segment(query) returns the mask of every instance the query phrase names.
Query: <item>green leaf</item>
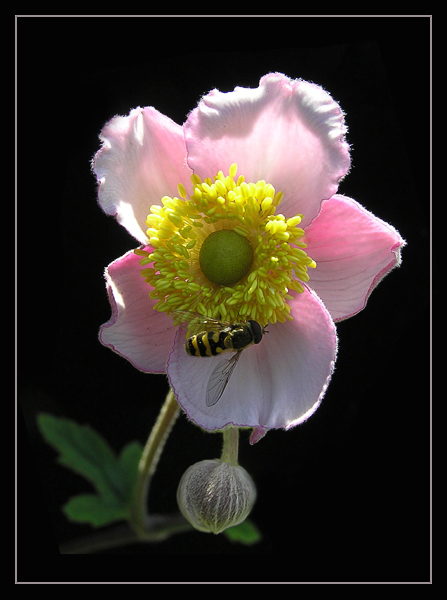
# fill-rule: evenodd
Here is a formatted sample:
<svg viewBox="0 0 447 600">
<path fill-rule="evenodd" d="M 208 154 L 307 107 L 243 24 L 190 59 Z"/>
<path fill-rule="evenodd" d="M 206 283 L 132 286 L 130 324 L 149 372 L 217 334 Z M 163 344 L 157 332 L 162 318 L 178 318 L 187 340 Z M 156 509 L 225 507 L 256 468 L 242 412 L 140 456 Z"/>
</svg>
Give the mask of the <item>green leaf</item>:
<svg viewBox="0 0 447 600">
<path fill-rule="evenodd" d="M 89 480 L 99 495 L 85 494 L 72 498 L 64 508 L 65 514 L 73 520 L 90 523 L 95 526 L 103 525 L 119 519 L 125 519 L 131 504 L 133 491 L 138 473 L 138 465 L 142 452 L 142 445 L 138 442 L 132 442 L 123 448 L 118 457 L 103 437 L 88 425 L 81 425 L 69 419 L 55 417 L 48 414 L 39 414 L 38 425 L 46 441 L 60 453 L 58 460 L 63 465 Z"/>
<path fill-rule="evenodd" d="M 252 545 L 259 542 L 262 538 L 262 534 L 256 526 L 251 520 L 247 519 L 238 525 L 231 528 L 226 529 L 223 533 L 233 542 L 237 542 L 246 545 Z"/>
<path fill-rule="evenodd" d="M 128 499 L 131 500 L 131 494 L 136 484 L 138 476 L 138 467 L 143 451 L 143 447 L 139 441 L 133 441 L 128 444 L 122 449 L 118 459 L 119 467 L 122 473 L 122 477 L 126 480 L 126 488 L 128 491 Z"/>
<path fill-rule="evenodd" d="M 112 502 L 109 502 L 97 495 L 93 494 L 81 494 L 71 498 L 63 507 L 63 511 L 70 520 L 79 522 L 88 523 L 97 527 L 105 525 L 118 520 L 122 520 L 127 518 L 127 514 L 121 505 L 117 505 Z"/>
</svg>

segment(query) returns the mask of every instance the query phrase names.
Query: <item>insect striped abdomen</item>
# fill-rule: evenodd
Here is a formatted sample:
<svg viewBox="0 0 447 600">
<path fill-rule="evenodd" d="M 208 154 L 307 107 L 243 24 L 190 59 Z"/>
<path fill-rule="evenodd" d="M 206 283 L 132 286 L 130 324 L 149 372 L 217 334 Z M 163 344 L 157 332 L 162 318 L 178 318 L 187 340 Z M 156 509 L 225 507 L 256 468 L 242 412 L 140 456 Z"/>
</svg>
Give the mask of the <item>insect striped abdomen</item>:
<svg viewBox="0 0 447 600">
<path fill-rule="evenodd" d="M 187 341 L 185 346 L 187 353 L 193 356 L 199 356 L 203 357 L 210 356 L 214 356 L 232 347 L 228 345 L 228 330 L 224 328 L 224 330 L 212 332 L 204 332 L 191 336 Z"/>
</svg>

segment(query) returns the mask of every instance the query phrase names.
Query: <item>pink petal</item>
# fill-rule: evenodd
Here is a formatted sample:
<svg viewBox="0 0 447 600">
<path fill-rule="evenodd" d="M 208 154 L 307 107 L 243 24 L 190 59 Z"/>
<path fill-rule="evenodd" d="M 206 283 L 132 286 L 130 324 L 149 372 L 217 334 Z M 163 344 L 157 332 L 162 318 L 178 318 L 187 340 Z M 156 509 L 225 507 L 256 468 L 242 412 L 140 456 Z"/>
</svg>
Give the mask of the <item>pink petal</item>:
<svg viewBox="0 0 447 600">
<path fill-rule="evenodd" d="M 262 427 L 259 426 L 254 428 L 249 441 L 251 445 L 253 445 L 259 441 L 264 437 L 268 430 Z"/>
<path fill-rule="evenodd" d="M 399 234 L 394 228 L 368 211 L 355 201 L 349 198 L 337 195 L 322 204 L 321 212 L 306 230 L 304 240 L 308 245 L 306 251 L 317 263 L 316 269 L 309 270 L 310 279 L 309 284 L 321 298 L 335 321 L 346 319 L 363 309 L 372 290 L 391 269 L 401 264 L 400 249 L 406 244 Z"/>
<path fill-rule="evenodd" d="M 345 126 L 342 112 L 338 104 L 320 86 L 300 80 L 292 80 L 279 73 L 270 73 L 262 78 L 257 89 L 236 87 L 233 92 L 225 93 L 213 90 L 201 100 L 197 108 L 191 112 L 184 126 L 188 153 L 188 165 L 202 178 L 212 176 L 220 170 L 227 174 L 230 164 L 237 162 L 238 174 L 245 176 L 246 181 L 265 180 L 284 193 L 284 198 L 279 211 L 289 217 L 297 213 L 304 213 L 303 226 L 307 225 L 318 213 L 322 200 L 331 197 L 337 190 L 339 180 L 347 173 L 350 164 L 348 144 L 344 140 Z"/>
<path fill-rule="evenodd" d="M 178 195 L 177 184 L 182 182 L 187 190 L 192 191 L 190 179 L 191 172 L 186 163 L 186 148 L 181 127 L 151 107 L 133 109 L 127 117 L 115 117 L 105 125 L 100 135 L 103 145 L 95 157 L 93 167 L 99 182 L 98 199 L 103 210 L 110 215 L 116 215 L 119 222 L 141 243 L 147 243 L 145 221 L 151 205 L 158 204 L 164 195 Z"/>
<path fill-rule="evenodd" d="M 259 345 L 249 347 L 244 351 L 223 395 L 216 405 L 207 408 L 205 401 L 207 383 L 216 365 L 231 358 L 231 353 L 209 358 L 193 357 L 186 354 L 184 347 L 186 327 L 182 326 L 176 336 L 174 348 L 168 362 L 168 376 L 180 403 L 190 418 L 201 427 L 210 430 L 221 429 L 230 423 L 238 426 L 256 428 L 254 442 L 261 437 L 263 430 L 274 428 L 289 428 L 307 419 L 317 408 L 323 396 L 331 376 L 336 356 L 337 341 L 334 323 L 318 297 L 308 290 L 291 301 L 294 320 L 283 324 L 269 325 L 269 331 Z"/>
<path fill-rule="evenodd" d="M 150 373 L 166 373 L 166 363 L 174 341 L 175 329 L 171 318 L 164 313 L 153 310 L 154 301 L 149 298 L 151 288 L 140 274 L 142 268 L 138 262 L 142 259 L 131 251 L 109 265 L 105 272 L 108 293 L 112 309 L 111 319 L 100 328 L 99 338 L 101 343 L 127 359 L 139 370 Z"/>
</svg>

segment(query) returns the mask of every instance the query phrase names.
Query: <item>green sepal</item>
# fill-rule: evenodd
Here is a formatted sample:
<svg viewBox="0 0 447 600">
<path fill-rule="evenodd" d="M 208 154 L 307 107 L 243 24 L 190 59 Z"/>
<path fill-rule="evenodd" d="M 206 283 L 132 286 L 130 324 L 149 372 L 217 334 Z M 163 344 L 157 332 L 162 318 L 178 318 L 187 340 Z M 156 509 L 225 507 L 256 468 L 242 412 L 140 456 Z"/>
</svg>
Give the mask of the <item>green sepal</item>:
<svg viewBox="0 0 447 600">
<path fill-rule="evenodd" d="M 118 457 L 103 437 L 88 425 L 80 425 L 74 421 L 42 413 L 38 417 L 38 425 L 45 440 L 59 452 L 58 462 L 87 479 L 93 486 L 98 494 L 81 494 L 70 499 L 63 509 L 68 518 L 77 522 L 89 523 L 94 526 L 102 526 L 114 521 L 126 519 L 129 513 L 138 472 L 138 465 L 143 449 L 140 443 L 135 440 L 124 447 Z"/>
</svg>

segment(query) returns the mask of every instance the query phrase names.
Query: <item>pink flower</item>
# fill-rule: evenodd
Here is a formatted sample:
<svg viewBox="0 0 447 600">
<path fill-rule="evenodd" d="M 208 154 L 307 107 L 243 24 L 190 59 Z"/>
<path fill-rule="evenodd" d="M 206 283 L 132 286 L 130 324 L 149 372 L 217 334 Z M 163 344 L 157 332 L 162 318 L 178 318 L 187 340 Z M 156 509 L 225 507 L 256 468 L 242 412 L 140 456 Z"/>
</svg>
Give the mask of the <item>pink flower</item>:
<svg viewBox="0 0 447 600">
<path fill-rule="evenodd" d="M 343 114 L 337 103 L 319 86 L 274 72 L 263 77 L 257 89 L 237 88 L 228 94 L 213 90 L 203 98 L 181 127 L 151 107 L 136 109 L 126 117 L 115 117 L 105 126 L 100 136 L 103 143 L 93 162 L 99 185 L 99 202 L 106 214 L 113 215 L 142 244 L 136 252 L 130 251 L 107 267 L 105 275 L 112 311 L 111 319 L 100 328 L 100 341 L 129 360 L 136 368 L 149 373 L 166 373 L 181 405 L 193 422 L 210 431 L 230 425 L 254 428 L 252 443 L 270 428 L 289 428 L 306 420 L 319 406 L 333 372 L 337 349 L 335 322 L 351 317 L 363 309 L 372 290 L 391 269 L 400 264 L 400 250 L 405 243 L 397 231 L 349 198 L 336 194 L 339 181 L 347 174 L 350 164 Z M 175 326 L 172 317 L 176 311 L 193 310 L 228 322 L 255 320 L 269 330 L 260 343 L 244 350 L 218 404 L 206 406 L 207 384 L 217 364 L 229 361 L 231 352 L 209 358 L 190 356 L 184 349 L 188 325 Z M 229 273 L 219 280 L 225 266 L 215 269 L 217 258 L 232 256 L 233 249 L 225 246 L 205 257 L 205 240 L 222 229 L 237 233 L 236 240 L 249 249 L 246 257 L 228 258 Z"/>
</svg>

